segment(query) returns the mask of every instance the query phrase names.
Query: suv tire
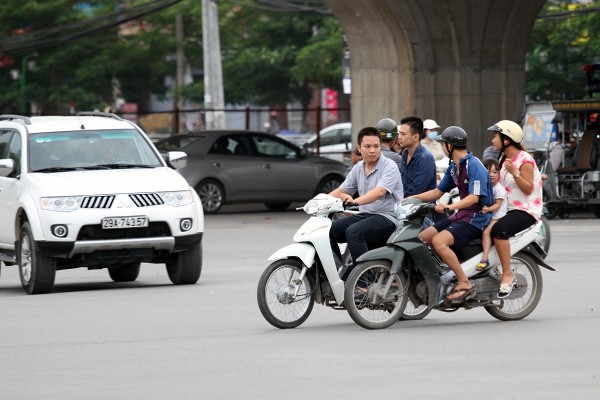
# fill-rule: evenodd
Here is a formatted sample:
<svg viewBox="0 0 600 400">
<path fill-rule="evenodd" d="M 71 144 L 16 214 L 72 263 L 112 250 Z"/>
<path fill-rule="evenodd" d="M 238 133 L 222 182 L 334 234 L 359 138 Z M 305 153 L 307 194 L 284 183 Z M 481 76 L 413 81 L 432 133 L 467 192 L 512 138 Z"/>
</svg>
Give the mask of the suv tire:
<svg viewBox="0 0 600 400">
<path fill-rule="evenodd" d="M 173 284 L 195 284 L 200 277 L 202 265 L 202 248 L 201 243 L 199 243 L 188 250 L 170 255 L 166 263 L 166 267 L 169 278 Z"/>
<path fill-rule="evenodd" d="M 21 228 L 20 237 L 17 254 L 20 278 L 23 287 L 28 294 L 37 294 L 48 293 L 52 290 L 54 283 L 56 271 L 56 259 L 41 254 L 33 237 L 29 223 L 25 221 Z"/>
<path fill-rule="evenodd" d="M 132 282 L 136 280 L 139 274 L 140 270 L 140 263 L 133 263 L 125 265 L 116 267 L 109 267 L 108 270 L 110 278 L 115 282 Z"/>
</svg>

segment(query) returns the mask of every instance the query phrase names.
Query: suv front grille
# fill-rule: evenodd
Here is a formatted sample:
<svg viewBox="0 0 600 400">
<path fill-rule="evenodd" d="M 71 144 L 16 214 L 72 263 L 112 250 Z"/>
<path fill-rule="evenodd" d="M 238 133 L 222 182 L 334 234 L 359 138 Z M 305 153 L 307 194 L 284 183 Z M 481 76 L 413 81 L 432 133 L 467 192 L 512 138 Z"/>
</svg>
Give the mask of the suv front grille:
<svg viewBox="0 0 600 400">
<path fill-rule="evenodd" d="M 147 238 L 158 237 L 166 237 L 171 236 L 171 232 L 167 223 L 163 221 L 159 222 L 150 222 L 148 227 L 112 229 L 102 229 L 101 224 L 93 225 L 85 225 L 80 230 L 77 239 L 78 241 L 93 240 L 127 239 Z"/>
<path fill-rule="evenodd" d="M 108 209 L 112 207 L 115 199 L 115 195 L 100 195 L 96 196 L 85 196 L 80 207 L 86 209 Z M 165 204 L 163 200 L 157 193 L 138 193 L 128 195 L 136 207 L 143 207 L 160 205 Z"/>
<path fill-rule="evenodd" d="M 130 194 L 129 197 L 134 203 L 137 207 L 144 207 L 149 206 L 160 205 L 164 204 L 163 200 L 158 194 L 154 193 L 144 193 L 140 194 Z"/>
<path fill-rule="evenodd" d="M 80 207 L 83 208 L 97 208 L 106 209 L 111 208 L 115 197 L 114 195 L 107 195 L 103 196 L 85 196 Z"/>
</svg>

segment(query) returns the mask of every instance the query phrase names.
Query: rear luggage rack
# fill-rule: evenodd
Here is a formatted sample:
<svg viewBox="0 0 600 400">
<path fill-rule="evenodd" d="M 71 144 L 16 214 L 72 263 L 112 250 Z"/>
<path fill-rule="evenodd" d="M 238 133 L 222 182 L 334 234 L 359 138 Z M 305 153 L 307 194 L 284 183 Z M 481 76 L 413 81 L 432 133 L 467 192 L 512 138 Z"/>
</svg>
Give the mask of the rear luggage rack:
<svg viewBox="0 0 600 400">
<path fill-rule="evenodd" d="M 102 117 L 111 118 L 119 120 L 123 120 L 123 118 L 122 118 L 117 115 L 113 113 L 102 112 L 98 111 L 80 111 L 75 114 L 78 116 L 95 116 Z"/>
<path fill-rule="evenodd" d="M 9 114 L 2 114 L 4 115 L 0 115 L 0 120 L 23 120 L 26 125 L 31 125 L 31 121 L 29 117 L 19 115 Z"/>
</svg>

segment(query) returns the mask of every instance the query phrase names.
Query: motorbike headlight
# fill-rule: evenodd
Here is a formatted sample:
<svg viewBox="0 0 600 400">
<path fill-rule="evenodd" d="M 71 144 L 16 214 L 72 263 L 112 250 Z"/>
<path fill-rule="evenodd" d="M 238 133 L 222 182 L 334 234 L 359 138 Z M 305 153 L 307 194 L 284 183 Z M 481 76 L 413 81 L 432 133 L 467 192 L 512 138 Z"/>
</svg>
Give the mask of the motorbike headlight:
<svg viewBox="0 0 600 400">
<path fill-rule="evenodd" d="M 82 197 L 76 196 L 70 196 L 66 197 L 42 197 L 40 200 L 41 208 L 44 210 L 62 212 L 70 212 L 75 210 L 79 208 L 81 201 Z"/>
<path fill-rule="evenodd" d="M 188 205 L 193 202 L 193 198 L 189 189 L 188 191 L 164 192 L 159 193 L 165 204 L 171 206 L 178 207 Z"/>
<path fill-rule="evenodd" d="M 319 207 L 319 201 L 315 200 L 311 200 L 307 202 L 303 208 L 306 213 L 308 214 L 312 214 L 316 213 Z"/>
</svg>

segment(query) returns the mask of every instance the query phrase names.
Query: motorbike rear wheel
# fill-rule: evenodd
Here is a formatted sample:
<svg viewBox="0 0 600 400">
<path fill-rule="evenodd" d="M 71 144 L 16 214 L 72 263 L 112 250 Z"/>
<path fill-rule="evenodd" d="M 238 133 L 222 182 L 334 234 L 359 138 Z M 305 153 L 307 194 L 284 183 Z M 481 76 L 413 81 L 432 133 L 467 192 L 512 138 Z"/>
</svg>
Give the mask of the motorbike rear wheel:
<svg viewBox="0 0 600 400">
<path fill-rule="evenodd" d="M 390 274 L 391 262 L 387 260 L 376 260 L 358 264 L 352 271 L 346 281 L 344 297 L 346 309 L 351 317 L 357 324 L 366 329 L 380 329 L 389 327 L 399 320 L 406 306 L 408 297 L 406 279 L 403 274 Z M 391 289 L 384 295 L 383 291 L 391 277 L 392 285 Z"/>
<path fill-rule="evenodd" d="M 523 296 L 513 299 L 494 300 L 495 306 L 489 306 L 485 307 L 486 311 L 495 318 L 504 321 L 520 320 L 526 317 L 535 309 L 541 298 L 543 286 L 543 281 L 541 272 L 539 267 L 532 257 L 523 252 L 519 252 L 511 257 L 511 269 L 515 277 L 517 277 L 517 287 L 527 285 L 527 291 Z M 501 276 L 501 267 L 498 265 L 499 272 Z"/>
<path fill-rule="evenodd" d="M 272 325 L 281 329 L 295 328 L 300 325 L 309 317 L 314 305 L 314 294 L 313 285 L 307 274 L 300 282 L 298 278 L 302 270 L 302 263 L 296 260 L 277 260 L 266 268 L 259 280 L 257 291 L 257 299 L 260 311 L 265 319 Z M 294 296 L 299 281 L 300 286 L 298 293 Z"/>
<path fill-rule="evenodd" d="M 400 318 L 400 320 L 420 320 L 426 317 L 432 310 L 427 308 L 429 307 L 425 304 L 420 305 L 419 307 L 415 307 L 409 298 L 408 300 L 405 309 Z"/>
</svg>

